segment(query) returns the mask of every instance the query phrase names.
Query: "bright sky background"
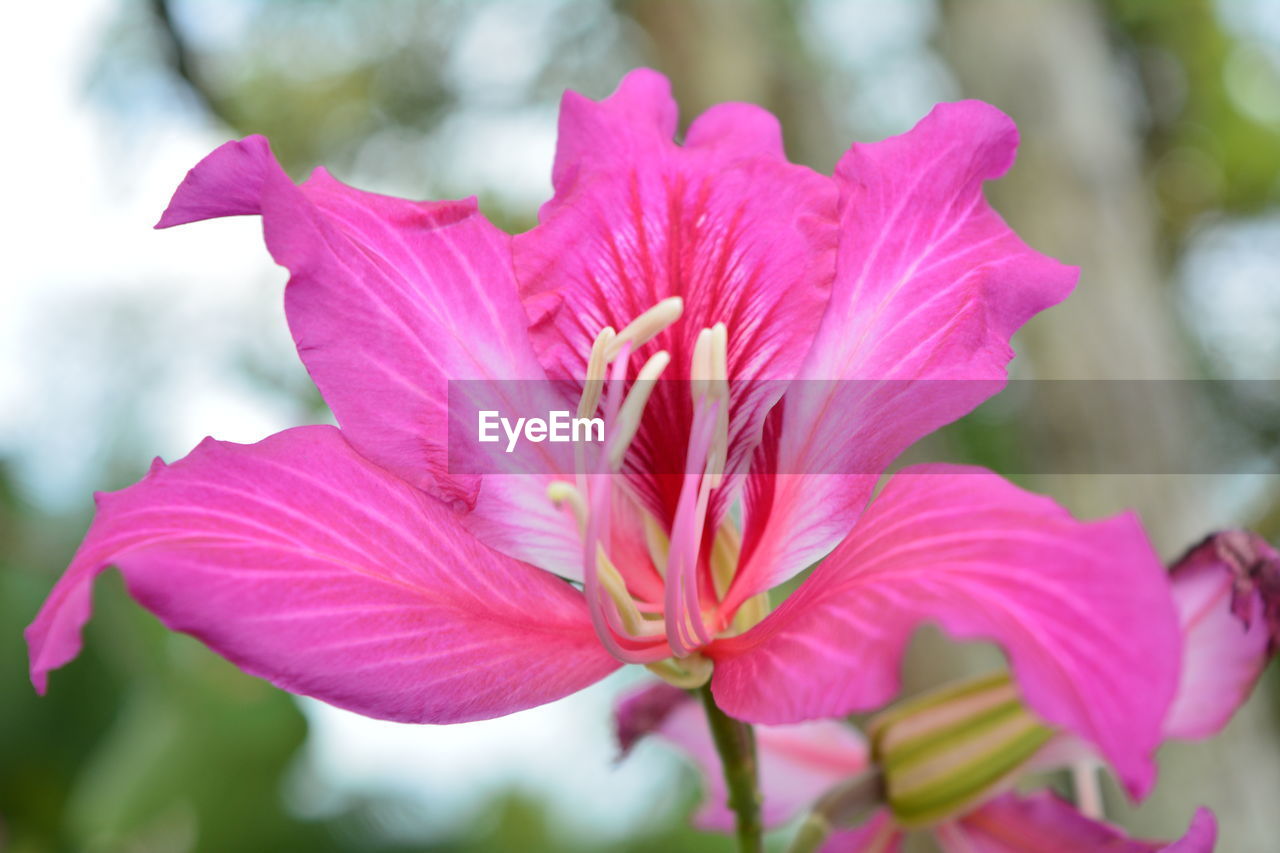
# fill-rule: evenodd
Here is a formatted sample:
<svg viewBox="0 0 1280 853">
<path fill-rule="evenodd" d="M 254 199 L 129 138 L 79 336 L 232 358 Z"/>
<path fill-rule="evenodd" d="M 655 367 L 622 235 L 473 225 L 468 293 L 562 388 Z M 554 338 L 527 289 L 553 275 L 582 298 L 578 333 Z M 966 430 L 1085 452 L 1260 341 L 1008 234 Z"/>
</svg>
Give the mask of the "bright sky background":
<svg viewBox="0 0 1280 853">
<path fill-rule="evenodd" d="M 246 380 L 240 361 L 247 340 L 257 355 L 300 381 L 302 374 L 286 330 L 279 296 L 285 273 L 269 264 L 256 219 L 217 221 L 160 233 L 150 229 L 185 170 L 227 137 L 203 115 L 176 105 L 161 120 L 133 126 L 89 103 L 82 91 L 114 6 L 104 0 L 13 4 L 0 31 L 0 79 L 7 80 L 6 110 L 22 130 L 0 135 L 6 194 L 0 215 L 5 250 L 0 289 L 0 458 L 11 457 L 25 495 L 46 510 L 86 512 L 91 489 L 106 486 L 105 463 L 121 446 L 136 454 L 139 471 L 149 455 L 180 458 L 206 434 L 245 443 L 305 420 L 297 404 Z M 611 698 L 631 674 L 551 706 L 494 721 L 445 728 L 400 726 L 368 720 L 309 701 L 302 704 L 314 727 L 309 759 L 329 793 L 301 786 L 293 796 L 313 810 L 345 792 L 391 790 L 417 797 L 427 818 L 441 832 L 469 817 L 494 788 L 515 784 L 544 795 L 567 830 L 627 833 L 658 804 L 672 805 L 675 764 L 656 747 L 647 746 L 631 761 L 617 768 L 606 719 Z M 1280 222 L 1270 220 L 1211 228 L 1191 254 L 1182 279 L 1196 323 L 1237 375 L 1257 378 L 1256 365 L 1279 363 L 1280 294 L 1275 260 L 1280 254 Z M 821 3 L 810 27 L 854 73 L 882 75 L 851 108 L 874 116 L 889 132 L 907 127 L 935 99 L 953 96 L 951 77 L 923 46 L 932 18 L 923 4 L 861 4 Z M 544 110 L 504 111 L 482 103 L 449 121 L 441 145 L 455 156 L 455 177 L 527 203 L 546 197 L 555 117 Z M 450 72 L 484 90 L 506 85 L 540 61 L 538 47 L 508 13 L 481 16 Z M 1233 15 L 1280 43 L 1280 4 L 1240 3 Z M 494 42 L 502 45 L 507 66 L 490 62 Z M 1256 318 L 1241 336 L 1241 317 Z"/>
</svg>

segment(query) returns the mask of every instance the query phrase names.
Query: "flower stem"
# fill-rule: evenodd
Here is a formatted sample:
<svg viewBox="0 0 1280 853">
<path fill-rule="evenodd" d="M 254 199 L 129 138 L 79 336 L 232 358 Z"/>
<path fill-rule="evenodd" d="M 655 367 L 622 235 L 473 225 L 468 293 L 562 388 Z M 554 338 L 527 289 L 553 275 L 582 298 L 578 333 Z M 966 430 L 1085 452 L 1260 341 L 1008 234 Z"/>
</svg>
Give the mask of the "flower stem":
<svg viewBox="0 0 1280 853">
<path fill-rule="evenodd" d="M 726 785 L 728 806 L 735 814 L 738 843 L 741 853 L 760 853 L 763 849 L 763 829 L 761 820 L 755 736 L 751 725 L 729 717 L 716 704 L 708 683 L 699 689 L 713 739 L 722 764 Z"/>
</svg>

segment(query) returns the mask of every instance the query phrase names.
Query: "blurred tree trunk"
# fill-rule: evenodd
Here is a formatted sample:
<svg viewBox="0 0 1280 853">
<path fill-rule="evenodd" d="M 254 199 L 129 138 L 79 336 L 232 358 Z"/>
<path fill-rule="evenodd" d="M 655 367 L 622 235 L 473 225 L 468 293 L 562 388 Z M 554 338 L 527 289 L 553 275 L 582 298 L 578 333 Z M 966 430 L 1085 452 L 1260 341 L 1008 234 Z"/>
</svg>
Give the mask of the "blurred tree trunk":
<svg viewBox="0 0 1280 853">
<path fill-rule="evenodd" d="M 1030 245 L 1082 268 L 1080 285 L 1070 300 L 1030 323 L 1019 342 L 1038 377 L 1098 379 L 1190 378 L 1189 347 L 1179 339 L 1171 292 L 1163 283 L 1155 213 L 1143 176 L 1141 143 L 1130 97 L 1138 97 L 1128 70 L 1111 50 L 1100 6 L 1078 0 L 945 0 L 942 45 L 966 95 L 987 99 L 1011 114 L 1020 127 L 1023 143 L 1015 169 L 989 190 L 993 202 Z M 1265 794 L 1280 785 L 1280 766 L 1275 762 L 1274 697 L 1261 691 L 1214 743 L 1170 746 L 1161 754 L 1165 770 L 1184 784 L 1162 787 L 1151 806 L 1135 815 L 1119 795 L 1110 797 L 1111 812 L 1144 834 L 1177 833 L 1196 805 L 1210 804 L 1218 814 L 1222 850 L 1260 849 L 1273 815 Z M 1210 479 L 1192 476 L 1059 477 L 1039 484 L 1087 515 L 1130 507 L 1139 508 L 1158 545 L 1168 557 L 1213 527 L 1231 523 L 1230 518 L 1215 518 L 1208 499 Z M 1175 460 L 1198 439 L 1190 433 L 1195 400 L 1188 386 L 1185 395 L 1164 400 L 1161 410 L 1144 413 L 1133 406 L 1104 407 L 1088 392 L 1051 414 L 1063 435 L 1087 435 L 1090 442 L 1121 441 L 1128 448 L 1159 441 L 1161 458 Z"/>
<path fill-rule="evenodd" d="M 790 0 L 620 0 L 618 9 L 636 21 L 648 37 L 647 49 L 657 68 L 670 77 L 685 122 L 716 103 L 734 99 L 762 105 L 778 116 L 786 130 L 787 151 L 793 161 L 828 170 L 848 143 L 836 134 L 821 100 L 821 70 L 798 31 L 796 16 L 799 4 Z"/>
<path fill-rule="evenodd" d="M 1021 236 L 1035 248 L 1082 268 L 1078 288 L 1066 302 L 1032 321 L 1020 337 L 1019 351 L 1027 355 L 1036 379 L 1185 379 L 1193 376 L 1186 343 L 1180 339 L 1171 291 L 1163 283 L 1156 214 L 1143 176 L 1141 139 L 1134 119 L 1136 86 L 1128 84 L 1129 71 L 1111 50 L 1099 6 L 1077 0 L 950 0 L 944 3 L 942 46 L 966 94 L 992 102 L 1010 114 L 1018 124 L 1022 140 L 1018 161 L 1009 176 L 989 187 L 991 200 Z M 1063 443 L 1139 449 L 1166 463 L 1185 459 L 1194 442 L 1191 385 L 1159 398 L 1159 411 L 1144 411 L 1136 405 L 1109 405 L 1101 387 L 1075 386 L 1049 395 L 1058 405 L 1040 421 L 1054 425 L 1030 437 L 1039 459 L 1059 453 Z M 1037 484 L 1065 500 L 1078 512 L 1092 515 L 1138 508 L 1162 552 L 1170 557 L 1208 529 L 1204 483 L 1190 476 L 1088 476 L 1049 477 Z"/>
</svg>

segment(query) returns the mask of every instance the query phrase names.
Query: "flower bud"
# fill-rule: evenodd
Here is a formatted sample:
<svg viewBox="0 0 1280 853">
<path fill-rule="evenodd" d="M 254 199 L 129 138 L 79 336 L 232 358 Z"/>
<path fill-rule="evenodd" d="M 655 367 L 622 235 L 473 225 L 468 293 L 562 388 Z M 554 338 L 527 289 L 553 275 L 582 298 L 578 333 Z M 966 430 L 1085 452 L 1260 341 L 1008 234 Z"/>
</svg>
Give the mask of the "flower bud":
<svg viewBox="0 0 1280 853">
<path fill-rule="evenodd" d="M 869 728 L 873 758 L 883 774 L 884 794 L 897 822 L 906 827 L 926 826 L 961 813 L 1000 790 L 1055 733 L 1026 709 L 1008 673 L 1001 673 L 945 688 L 891 708 L 871 721 Z"/>
</svg>

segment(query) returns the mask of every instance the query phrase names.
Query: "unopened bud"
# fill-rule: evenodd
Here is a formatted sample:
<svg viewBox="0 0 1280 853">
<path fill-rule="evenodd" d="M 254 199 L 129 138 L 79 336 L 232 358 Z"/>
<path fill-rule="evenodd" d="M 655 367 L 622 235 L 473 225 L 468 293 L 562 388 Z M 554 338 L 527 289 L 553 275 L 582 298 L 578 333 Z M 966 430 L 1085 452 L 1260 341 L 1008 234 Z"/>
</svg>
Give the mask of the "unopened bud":
<svg viewBox="0 0 1280 853">
<path fill-rule="evenodd" d="M 873 759 L 882 772 L 885 796 L 898 824 L 909 827 L 926 826 L 962 813 L 1009 782 L 1016 773 L 1055 733 L 1025 708 L 1008 674 L 1003 673 L 948 687 L 897 706 L 872 719 L 869 729 Z"/>
</svg>

